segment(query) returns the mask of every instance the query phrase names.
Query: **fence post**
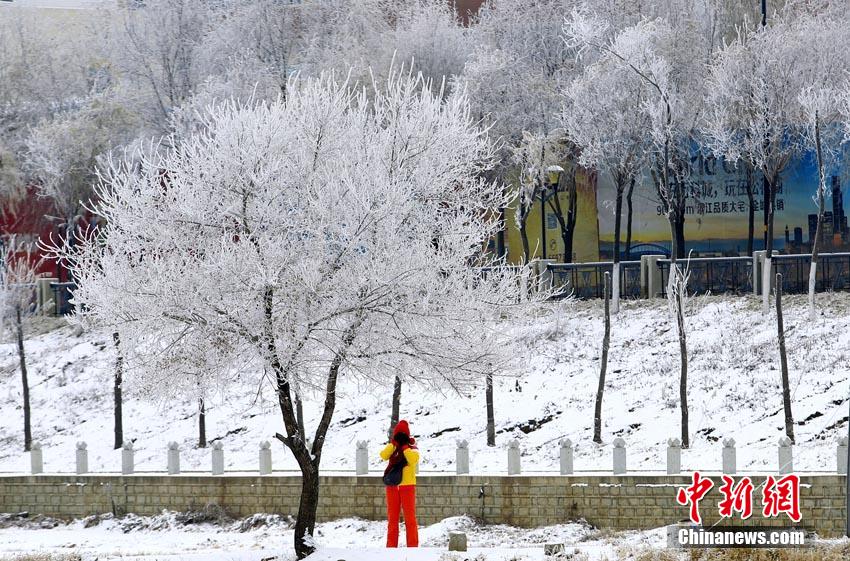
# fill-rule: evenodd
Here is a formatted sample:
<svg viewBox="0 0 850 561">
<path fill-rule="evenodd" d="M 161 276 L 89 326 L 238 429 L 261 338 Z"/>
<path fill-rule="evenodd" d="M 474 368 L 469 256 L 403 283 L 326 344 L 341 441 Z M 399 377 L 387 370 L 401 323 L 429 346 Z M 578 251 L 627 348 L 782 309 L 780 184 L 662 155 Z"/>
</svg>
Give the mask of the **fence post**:
<svg viewBox="0 0 850 561">
<path fill-rule="evenodd" d="M 43 462 L 42 447 L 39 442 L 33 442 L 30 447 L 31 473 L 34 474 L 41 474 L 43 471 Z"/>
<path fill-rule="evenodd" d="M 180 473 L 180 457 L 179 455 L 180 451 L 178 443 L 174 441 L 168 443 L 167 454 L 167 469 L 169 475 L 175 475 Z"/>
<path fill-rule="evenodd" d="M 369 469 L 368 446 L 368 440 L 356 441 L 356 475 L 364 475 L 368 474 Z"/>
<path fill-rule="evenodd" d="M 627 471 L 626 444 L 623 438 L 618 437 L 613 440 L 613 471 L 614 475 L 624 475 Z"/>
<path fill-rule="evenodd" d="M 722 473 L 725 474 L 732 475 L 736 474 L 736 454 L 735 441 L 733 438 L 723 439 L 722 460 Z"/>
<path fill-rule="evenodd" d="M 848 437 L 843 436 L 838 439 L 837 446 L 837 453 L 836 457 L 837 461 L 837 473 L 841 475 L 846 475 L 848 472 L 847 458 L 848 450 Z"/>
<path fill-rule="evenodd" d="M 572 475 L 574 470 L 573 459 L 573 445 L 570 439 L 567 438 L 560 441 L 560 475 Z"/>
<path fill-rule="evenodd" d="M 681 472 L 681 453 L 682 451 L 680 438 L 673 438 L 668 439 L 667 456 L 667 475 L 679 475 Z"/>
<path fill-rule="evenodd" d="M 521 459 L 519 445 L 518 441 L 515 439 L 510 441 L 508 447 L 508 475 L 519 475 L 521 472 Z"/>
<path fill-rule="evenodd" d="M 552 272 L 549 268 L 549 264 L 553 264 L 557 261 L 550 259 L 542 259 L 537 262 L 538 272 L 537 292 L 544 292 L 552 289 L 554 281 Z"/>
<path fill-rule="evenodd" d="M 259 469 L 260 475 L 269 475 L 272 471 L 272 467 L 271 446 L 269 441 L 261 441 L 259 451 Z"/>
<path fill-rule="evenodd" d="M 83 441 L 79 441 L 76 445 L 76 474 L 83 474 L 88 472 L 88 461 L 87 444 Z"/>
<path fill-rule="evenodd" d="M 646 271 L 642 271 L 642 276 L 646 274 L 647 298 L 650 299 L 657 298 L 661 292 L 661 287 L 662 281 L 661 276 L 661 272 L 658 266 L 658 261 L 665 257 L 662 255 L 649 255 L 642 256 L 641 263 L 642 269 L 645 263 Z M 644 262 L 643 256 L 646 258 Z"/>
<path fill-rule="evenodd" d="M 791 439 L 787 437 L 783 437 L 779 439 L 778 446 L 778 474 L 788 474 L 793 472 L 793 451 Z"/>
<path fill-rule="evenodd" d="M 213 441 L 211 453 L 212 475 L 222 475 L 224 471 L 224 464 L 223 445 L 222 441 L 218 440 L 214 442 Z"/>
<path fill-rule="evenodd" d="M 457 446 L 456 451 L 456 473 L 460 475 L 469 473 L 469 455 L 468 440 L 457 440 L 456 443 Z"/>
<path fill-rule="evenodd" d="M 122 475 L 134 474 L 134 454 L 133 443 L 130 441 L 124 441 L 122 447 Z"/>
<path fill-rule="evenodd" d="M 60 281 L 59 279 L 54 277 L 45 277 L 37 279 L 37 291 L 38 313 L 41 315 L 54 315 L 55 311 L 55 307 L 53 304 L 53 298 L 51 286 L 51 283 Z"/>
<path fill-rule="evenodd" d="M 762 294 L 763 277 L 762 270 L 763 265 L 766 255 L 766 250 L 753 251 L 753 294 L 756 296 Z"/>
</svg>

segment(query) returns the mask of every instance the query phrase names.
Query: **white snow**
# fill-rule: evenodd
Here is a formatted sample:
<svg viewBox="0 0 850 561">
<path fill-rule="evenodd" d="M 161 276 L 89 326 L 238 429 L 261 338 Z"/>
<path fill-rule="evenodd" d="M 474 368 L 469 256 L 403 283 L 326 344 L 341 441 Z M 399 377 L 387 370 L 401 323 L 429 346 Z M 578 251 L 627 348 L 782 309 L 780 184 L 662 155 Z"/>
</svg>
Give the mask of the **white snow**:
<svg viewBox="0 0 850 561">
<path fill-rule="evenodd" d="M 623 301 L 621 313 L 614 320 L 603 417 L 603 446 L 591 443 L 593 410 L 602 327 L 600 302 L 574 302 L 554 306 L 552 312 L 531 325 L 516 326 L 516 333 L 528 346 L 526 375 L 520 380 L 496 379 L 497 448 L 485 446 L 485 407 L 483 386 L 467 397 L 403 385 L 401 416 L 409 420 L 423 452 L 422 473 L 454 470 L 455 440 L 468 438 L 472 473 L 506 473 L 508 439 L 520 439 L 524 472 L 558 472 L 558 438 L 569 437 L 576 444 L 575 469 L 582 472 L 611 471 L 611 442 L 616 435 L 626 439 L 629 471 L 651 472 L 664 470 L 666 439 L 679 435 L 678 382 L 679 362 L 676 337 L 664 301 Z M 697 297 L 686 312 L 690 358 L 689 396 L 692 448 L 683 452 L 682 469 L 719 470 L 722 438 L 733 437 L 738 445 L 738 471 L 775 471 L 777 460 L 776 442 L 784 434 L 774 317 L 761 318 L 758 301 L 751 297 Z M 121 452 L 112 450 L 112 373 L 114 358 L 111 336 L 96 331 L 75 337 L 67 326 L 28 339 L 34 438 L 43 443 L 46 472 L 73 472 L 75 442 L 88 441 L 92 472 L 119 472 Z M 785 316 L 796 435 L 795 468 L 806 471 L 835 470 L 835 438 L 846 433 L 850 323 L 847 294 L 818 294 L 820 317 L 808 326 L 805 296 L 786 297 Z M 183 470 L 209 471 L 210 449 L 196 449 L 196 400 L 187 396 L 153 404 L 128 391 L 124 407 L 125 437 L 135 439 L 137 469 L 141 471 L 165 471 L 167 441 L 181 443 Z M 226 470 L 256 472 L 259 443 L 284 430 L 271 388 L 246 387 L 208 400 L 207 439 L 223 439 Z M 377 453 L 387 431 L 392 388 L 359 388 L 351 382 L 344 383 L 321 463 L 327 471 L 354 471 L 355 440 L 369 439 L 373 469 L 381 468 Z M 0 349 L 0 471 L 23 472 L 29 468 L 29 457 L 23 453 L 21 391 L 15 347 L 7 342 Z M 275 470 L 296 470 L 296 465 L 281 444 L 272 445 Z M 319 413 L 317 396 L 308 396 L 304 411 L 309 426 L 315 427 Z"/>
<path fill-rule="evenodd" d="M 175 513 L 165 512 L 160 516 L 143 518 L 131 516 L 120 520 L 107 517 L 97 524 L 80 521 L 49 528 L 51 521 L 26 523 L 21 527 L 0 528 L 0 558 L 24 554 L 78 554 L 83 561 L 112 559 L 174 561 L 182 560 L 231 561 L 273 558 L 277 561 L 292 561 L 292 529 L 281 519 L 272 519 L 270 524 L 240 532 L 239 522 L 219 524 L 205 523 L 185 525 L 178 522 Z M 389 550 L 383 547 L 387 523 L 348 519 L 319 524 L 316 532 L 317 552 L 307 559 L 314 561 L 373 561 L 377 559 L 389 561 L 452 561 L 464 559 L 543 561 L 543 543 L 565 543 L 568 551 L 577 550 L 588 555 L 589 560 L 613 557 L 614 547 L 611 533 L 603 535 L 583 524 L 573 523 L 533 529 L 523 529 L 500 525 L 480 526 L 468 517 L 453 517 L 420 529 L 420 548 Z M 616 534 L 617 544 L 662 547 L 666 543 L 664 529 Z M 449 554 L 447 550 L 448 531 L 465 531 L 470 549 L 466 554 Z"/>
<path fill-rule="evenodd" d="M 0 2 L 0 6 L 4 5 L 22 8 L 30 8 L 41 9 L 48 8 L 69 9 L 78 10 L 83 9 L 104 8 L 112 4 L 112 0 L 12 0 L 9 2 Z"/>
</svg>

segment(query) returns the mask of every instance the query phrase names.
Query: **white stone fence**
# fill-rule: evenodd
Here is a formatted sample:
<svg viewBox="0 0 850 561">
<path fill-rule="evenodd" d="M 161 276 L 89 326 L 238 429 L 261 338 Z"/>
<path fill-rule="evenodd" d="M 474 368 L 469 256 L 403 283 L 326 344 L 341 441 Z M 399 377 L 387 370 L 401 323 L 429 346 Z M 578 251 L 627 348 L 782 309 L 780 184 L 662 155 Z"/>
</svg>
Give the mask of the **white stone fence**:
<svg viewBox="0 0 850 561">
<path fill-rule="evenodd" d="M 781 474 L 793 473 L 793 445 L 789 438 L 783 437 L 777 442 L 777 456 L 776 473 Z M 611 470 L 614 475 L 627 475 L 627 444 L 623 438 L 617 437 L 612 441 Z M 677 475 L 682 473 L 681 465 L 682 453 L 681 441 L 677 438 L 670 438 L 665 449 L 667 475 Z M 722 473 L 732 475 L 737 473 L 737 463 L 736 444 L 733 438 L 723 439 L 719 454 L 722 467 Z M 575 446 L 570 439 L 561 439 L 559 443 L 560 475 L 570 475 L 574 473 L 574 456 Z M 520 442 L 514 439 L 506 447 L 507 475 L 522 475 L 522 454 Z M 356 475 L 369 475 L 371 456 L 368 449 L 369 441 L 356 441 L 354 453 Z M 457 440 L 456 445 L 455 466 L 457 475 L 469 474 L 471 464 L 468 440 Z M 166 470 L 169 475 L 181 474 L 180 461 L 181 448 L 177 442 L 169 442 L 165 450 Z M 272 471 L 272 451 L 270 441 L 261 441 L 259 445 L 258 475 L 270 475 Z M 224 451 L 222 442 L 216 441 L 211 444 L 211 475 L 220 475 L 224 473 Z M 836 445 L 836 474 L 847 475 L 848 437 L 840 437 Z M 128 475 L 135 473 L 133 442 L 126 441 L 121 448 L 121 474 Z M 89 473 L 87 444 L 81 441 L 76 444 L 75 471 L 79 475 Z M 30 448 L 31 474 L 40 474 L 44 472 L 43 451 L 41 444 L 35 441 Z M 705 472 L 714 470 L 702 468 Z"/>
</svg>

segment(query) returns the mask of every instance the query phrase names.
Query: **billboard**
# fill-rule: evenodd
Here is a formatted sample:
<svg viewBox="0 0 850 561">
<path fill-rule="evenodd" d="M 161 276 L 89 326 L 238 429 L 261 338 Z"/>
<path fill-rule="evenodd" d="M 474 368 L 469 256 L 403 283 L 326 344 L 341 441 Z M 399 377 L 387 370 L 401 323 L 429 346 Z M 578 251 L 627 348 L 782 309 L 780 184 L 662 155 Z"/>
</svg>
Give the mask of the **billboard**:
<svg viewBox="0 0 850 561">
<path fill-rule="evenodd" d="M 742 166 L 736 166 L 721 159 L 699 155 L 691 158 L 691 178 L 685 212 L 685 252 L 693 251 L 694 256 L 746 255 L 748 237 L 749 207 L 745 173 Z M 782 176 L 775 196 L 774 249 L 788 253 L 809 252 L 815 233 L 817 207 L 814 198 L 817 185 L 817 167 L 812 153 L 789 162 Z M 669 252 L 671 235 L 668 219 L 663 213 L 656 189 L 647 172 L 636 182 L 631 199 L 631 241 L 629 257 L 634 258 L 645 253 Z M 836 164 L 828 169 L 822 247 L 826 252 L 847 249 L 848 231 L 843 202 L 847 181 L 845 173 Z M 597 208 L 599 216 L 599 251 L 601 259 L 609 259 L 613 256 L 615 188 L 610 174 L 603 171 L 598 180 Z M 765 202 L 762 174 L 756 172 L 753 185 L 754 229 L 754 250 L 764 249 L 766 235 L 764 214 Z M 629 205 L 623 200 L 621 250 L 625 258 Z"/>
<path fill-rule="evenodd" d="M 597 217 L 597 196 L 596 174 L 579 168 L 575 173 L 576 191 L 576 221 L 570 262 L 586 262 L 599 260 L 599 229 Z M 560 191 L 547 194 L 547 201 L 536 200 L 526 220 L 526 226 L 531 254 L 530 259 L 543 258 L 564 262 L 564 245 L 558 220 L 551 207 L 548 197 L 557 196 L 563 209 L 568 208 L 569 195 L 562 184 Z M 505 247 L 508 261 L 514 265 L 525 261 L 522 241 L 515 217 L 516 208 L 515 203 L 505 209 Z"/>
</svg>

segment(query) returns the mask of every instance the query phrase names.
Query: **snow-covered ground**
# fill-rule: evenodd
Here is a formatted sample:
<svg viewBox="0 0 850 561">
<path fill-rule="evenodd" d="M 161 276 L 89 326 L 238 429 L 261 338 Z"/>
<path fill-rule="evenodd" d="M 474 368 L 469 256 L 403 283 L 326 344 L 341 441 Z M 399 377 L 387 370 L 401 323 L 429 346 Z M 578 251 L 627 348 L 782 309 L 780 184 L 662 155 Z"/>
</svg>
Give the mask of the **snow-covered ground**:
<svg viewBox="0 0 850 561">
<path fill-rule="evenodd" d="M 48 8 L 71 9 L 76 10 L 102 8 L 113 4 L 112 0 L 8 0 L 5 2 L 0 2 L 0 6 L 4 6 L 22 8 L 32 8 L 43 9 Z"/>
<path fill-rule="evenodd" d="M 92 518 L 64 525 L 48 520 L 25 522 L 0 522 L 0 559 L 22 555 L 72 555 L 84 561 L 92 560 L 227 561 L 270 559 L 285 561 L 292 559 L 292 531 L 287 521 L 271 516 L 224 523 L 203 522 L 186 524 L 176 513 L 165 513 L 157 517 Z M 583 524 L 573 523 L 528 530 L 499 525 L 480 526 L 468 517 L 453 517 L 420 529 L 420 549 L 387 550 L 383 546 L 387 523 L 348 519 L 318 525 L 315 536 L 318 549 L 309 561 L 458 561 L 469 559 L 492 561 L 510 559 L 518 561 L 542 561 L 544 543 L 564 543 L 570 552 L 579 551 L 590 561 L 606 558 L 613 559 L 614 546 L 663 547 L 666 543 L 664 530 L 603 535 Z M 449 531 L 465 531 L 470 551 L 464 554 L 450 554 L 446 551 Z"/>
<path fill-rule="evenodd" d="M 577 445 L 575 465 L 579 471 L 610 470 L 612 438 L 620 435 L 627 440 L 629 470 L 663 470 L 665 440 L 679 434 L 677 338 L 664 301 L 626 301 L 614 322 L 604 410 L 603 446 L 591 443 L 594 394 L 597 384 L 602 326 L 600 303 L 575 301 L 552 306 L 552 312 L 527 325 L 516 325 L 517 338 L 524 344 L 524 377 L 496 381 L 495 404 L 498 447 L 488 448 L 485 442 L 485 407 L 483 386 L 467 395 L 429 391 L 407 384 L 402 390 L 402 416 L 408 419 L 424 453 L 421 472 L 454 470 L 455 440 L 469 439 L 473 473 L 506 473 L 506 442 L 515 437 L 522 443 L 524 471 L 557 471 L 559 438 L 568 437 Z M 759 302 L 753 297 L 698 297 L 689 304 L 687 319 L 690 365 L 689 390 L 692 448 L 683 453 L 683 469 L 719 470 L 721 438 L 734 437 L 738 445 L 739 470 L 774 470 L 776 463 L 776 443 L 783 430 L 775 317 L 761 317 Z M 70 327 L 61 327 L 27 339 L 35 438 L 43 443 L 46 472 L 73 471 L 75 442 L 88 441 L 91 471 L 119 471 L 120 452 L 112 450 L 112 378 L 114 355 L 110 334 L 96 331 L 76 337 Z M 820 318 L 810 326 L 803 297 L 787 297 L 785 320 L 796 435 L 795 468 L 808 471 L 835 470 L 835 437 L 846 433 L 850 362 L 850 294 L 819 294 Z M 209 450 L 196 449 L 196 401 L 188 395 L 153 403 L 127 389 L 124 410 L 125 437 L 135 440 L 137 466 L 139 470 L 164 471 L 167 441 L 177 440 L 184 450 L 181 460 L 184 469 L 206 471 L 210 464 Z M 207 437 L 223 440 L 227 470 L 256 470 L 258 443 L 284 430 L 271 389 L 248 385 L 208 398 Z M 392 388 L 359 387 L 352 381 L 344 383 L 322 461 L 327 470 L 354 470 L 354 441 L 370 439 L 374 468 L 381 466 L 376 454 L 387 429 Z M 26 471 L 30 463 L 23 452 L 21 390 L 15 347 L 10 343 L 0 344 L 0 471 Z M 296 465 L 280 444 L 273 444 L 274 469 L 296 469 Z M 318 420 L 317 398 L 308 396 L 304 412 L 311 427 Z"/>
</svg>

